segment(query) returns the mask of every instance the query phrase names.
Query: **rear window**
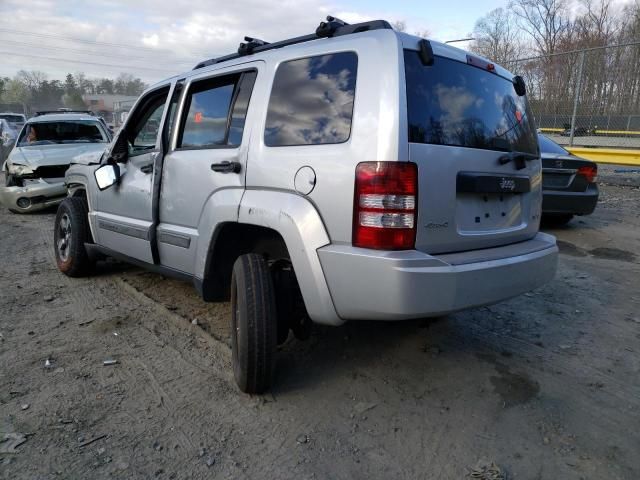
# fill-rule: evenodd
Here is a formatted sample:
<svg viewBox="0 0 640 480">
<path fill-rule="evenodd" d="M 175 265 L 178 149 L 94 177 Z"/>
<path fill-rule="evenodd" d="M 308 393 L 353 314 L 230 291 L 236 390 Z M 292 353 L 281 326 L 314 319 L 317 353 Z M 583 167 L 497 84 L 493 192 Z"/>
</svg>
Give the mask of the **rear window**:
<svg viewBox="0 0 640 480">
<path fill-rule="evenodd" d="M 538 138 L 541 152 L 545 153 L 569 155 L 570 153 L 559 145 L 543 135 L 538 135 Z"/>
<path fill-rule="evenodd" d="M 432 66 L 424 66 L 419 59 L 418 52 L 406 50 L 405 62 L 408 110 L 409 136 L 410 142 L 506 151 L 516 151 L 537 154 L 537 139 L 532 115 L 525 96 L 520 97 L 515 92 L 512 82 L 494 73 L 448 58 L 436 56 Z"/>
<path fill-rule="evenodd" d="M 4 115 L 0 115 L 0 119 L 3 119 L 9 121 L 7 122 L 16 123 L 23 123 L 25 120 L 23 116 L 19 115 L 12 115 L 2 114 Z"/>
<path fill-rule="evenodd" d="M 280 146 L 334 144 L 347 141 L 350 135 L 356 79 L 357 63 L 357 55 L 352 52 L 343 52 L 283 62 L 276 72 L 268 108 L 264 139 L 267 146 Z"/>
<path fill-rule="evenodd" d="M 94 143 L 100 143 L 107 142 L 107 138 L 96 121 L 78 121 L 68 121 L 36 122 L 28 124 L 22 132 L 19 142 L 19 146 L 31 146 L 53 144 Z"/>
</svg>

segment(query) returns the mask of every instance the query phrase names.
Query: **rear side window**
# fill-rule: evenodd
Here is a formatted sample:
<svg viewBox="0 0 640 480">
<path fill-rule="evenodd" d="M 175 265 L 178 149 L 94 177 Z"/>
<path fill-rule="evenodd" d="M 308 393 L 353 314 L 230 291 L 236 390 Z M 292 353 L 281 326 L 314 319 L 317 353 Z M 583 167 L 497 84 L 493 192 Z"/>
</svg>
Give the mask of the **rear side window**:
<svg viewBox="0 0 640 480">
<path fill-rule="evenodd" d="M 538 145 L 533 118 L 525 96 L 518 96 L 511 81 L 496 74 L 468 64 L 436 55 L 432 66 L 424 66 L 419 59 L 418 52 L 406 50 L 405 55 L 406 87 L 410 142 L 507 151 L 516 151 L 537 154 Z"/>
<path fill-rule="evenodd" d="M 193 84 L 189 92 L 185 103 L 183 120 L 178 142 L 178 148 L 203 148 L 232 147 L 240 145 L 250 98 L 257 73 L 253 70 L 245 73 L 201 81 Z"/>
<path fill-rule="evenodd" d="M 264 139 L 267 146 L 283 146 L 333 144 L 345 142 L 350 137 L 357 70 L 357 56 L 353 51 L 306 58 L 284 62 L 277 68 L 268 108 Z"/>
</svg>

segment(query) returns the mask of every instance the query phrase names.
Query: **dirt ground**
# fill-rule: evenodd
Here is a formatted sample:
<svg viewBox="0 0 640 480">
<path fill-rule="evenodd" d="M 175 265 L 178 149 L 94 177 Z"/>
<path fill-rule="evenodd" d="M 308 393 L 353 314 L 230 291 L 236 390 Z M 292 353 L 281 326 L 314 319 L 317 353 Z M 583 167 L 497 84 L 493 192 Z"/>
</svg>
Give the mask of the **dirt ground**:
<svg viewBox="0 0 640 480">
<path fill-rule="evenodd" d="M 277 381 L 270 394 L 258 397 L 241 394 L 233 383 L 227 334 L 228 304 L 202 304 L 191 286 L 115 262 L 100 265 L 95 277 L 80 279 L 65 278 L 54 266 L 52 243 L 53 212 L 21 216 L 0 209 L 0 452 L 0 472 L 0 479 L 194 478 L 250 479 L 447 479 L 472 478 L 549 479 L 638 479 L 640 475 L 640 173 L 618 173 L 610 166 L 601 175 L 601 201 L 594 215 L 573 220 L 568 227 L 551 230 L 558 238 L 561 250 L 559 269 L 555 281 L 536 291 L 488 308 L 481 308 L 438 319 L 395 323 L 357 322 L 339 328 L 317 327 L 308 342 L 291 339 L 279 350 Z M 118 360 L 116 365 L 102 366 L 109 359 Z"/>
</svg>

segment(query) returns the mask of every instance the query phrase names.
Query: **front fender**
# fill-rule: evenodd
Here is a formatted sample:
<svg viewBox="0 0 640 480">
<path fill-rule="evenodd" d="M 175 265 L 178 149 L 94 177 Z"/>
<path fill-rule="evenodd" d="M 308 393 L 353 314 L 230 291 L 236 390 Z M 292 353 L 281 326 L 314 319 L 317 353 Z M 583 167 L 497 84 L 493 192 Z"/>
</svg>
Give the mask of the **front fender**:
<svg viewBox="0 0 640 480">
<path fill-rule="evenodd" d="M 100 165 L 93 165 L 71 164 L 67 170 L 65 176 L 65 184 L 68 189 L 69 196 L 74 196 L 77 190 L 85 190 L 88 205 L 90 229 L 94 239 L 96 238 L 96 230 L 94 208 L 97 203 L 96 195 L 97 191 L 97 187 L 95 183 L 94 170 Z"/>
<path fill-rule="evenodd" d="M 276 191 L 246 190 L 241 201 L 238 222 L 270 228 L 278 232 L 285 241 L 309 316 L 314 322 L 332 325 L 339 325 L 345 322 L 337 316 L 316 250 L 331 243 L 321 217 L 311 202 L 300 195 Z"/>
</svg>

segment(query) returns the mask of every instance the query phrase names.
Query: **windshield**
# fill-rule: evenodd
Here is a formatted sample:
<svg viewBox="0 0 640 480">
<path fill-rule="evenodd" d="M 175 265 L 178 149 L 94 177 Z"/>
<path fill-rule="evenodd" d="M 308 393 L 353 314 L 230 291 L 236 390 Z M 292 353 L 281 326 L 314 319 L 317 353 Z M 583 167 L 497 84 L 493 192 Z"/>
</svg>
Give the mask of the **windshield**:
<svg viewBox="0 0 640 480">
<path fill-rule="evenodd" d="M 559 145 L 554 142 L 545 136 L 540 134 L 539 133 L 538 138 L 541 152 L 544 153 L 570 155 L 570 153 Z"/>
<path fill-rule="evenodd" d="M 24 123 L 25 120 L 23 116 L 19 115 L 0 114 L 0 119 L 3 119 L 11 123 Z"/>
<path fill-rule="evenodd" d="M 423 143 L 505 151 L 518 151 L 537 155 L 538 146 L 533 118 L 525 96 L 518 96 L 511 81 L 491 72 L 448 58 L 435 56 L 433 66 L 424 66 L 421 62 L 417 51 L 405 50 L 405 62 L 409 128 L 409 142 Z"/>
<path fill-rule="evenodd" d="M 107 138 L 96 121 L 89 121 L 76 120 L 71 121 L 34 122 L 26 125 L 21 134 L 18 144 L 21 146 L 28 146 L 54 144 L 98 143 L 106 142 Z"/>
</svg>

